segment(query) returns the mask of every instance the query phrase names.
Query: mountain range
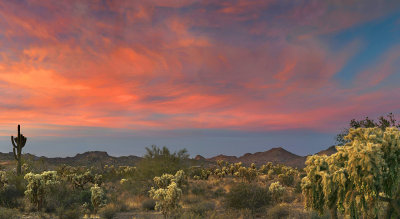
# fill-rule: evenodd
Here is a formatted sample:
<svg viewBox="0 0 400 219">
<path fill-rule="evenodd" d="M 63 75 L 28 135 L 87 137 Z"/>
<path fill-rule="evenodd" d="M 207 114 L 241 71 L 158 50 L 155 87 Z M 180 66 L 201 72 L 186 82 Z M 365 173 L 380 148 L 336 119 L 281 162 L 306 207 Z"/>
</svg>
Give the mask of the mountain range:
<svg viewBox="0 0 400 219">
<path fill-rule="evenodd" d="M 289 166 L 301 168 L 305 167 L 305 162 L 308 156 L 300 156 L 292 153 L 288 151 L 281 147 L 277 147 L 263 152 L 247 153 L 239 157 L 233 156 L 222 155 L 222 154 L 209 158 L 205 158 L 199 155 L 194 158 L 197 160 L 205 160 L 215 162 L 218 160 L 224 160 L 231 163 L 237 162 L 241 162 L 246 165 L 251 165 L 249 164 L 254 163 L 258 166 L 270 162 L 278 164 L 283 164 Z M 337 152 L 335 146 L 332 146 L 327 149 L 321 151 L 316 154 L 320 155 L 330 155 Z"/>
<path fill-rule="evenodd" d="M 245 165 L 249 165 L 253 163 L 260 165 L 270 162 L 295 167 L 302 168 L 304 167 L 307 156 L 299 156 L 288 151 L 281 147 L 277 147 L 263 152 L 247 153 L 238 157 L 225 155 L 221 154 L 210 158 L 205 158 L 200 155 L 195 156 L 193 159 L 201 162 L 214 163 L 218 160 L 224 160 L 232 163 L 237 162 L 241 162 Z M 39 157 L 31 154 L 23 154 L 25 160 L 46 163 L 50 165 L 59 165 L 64 164 L 73 166 L 112 165 L 120 166 L 121 165 L 134 165 L 143 158 L 133 155 L 116 157 L 110 156 L 107 152 L 99 151 L 89 151 L 84 153 L 75 155 L 74 157 L 62 157 L 48 158 L 43 156 Z M 12 152 L 8 153 L 0 153 L 0 164 L 6 164 L 12 162 L 14 159 Z M 329 155 L 337 152 L 336 147 L 332 146 L 327 149 L 316 153 L 320 155 L 324 154 Z"/>
</svg>

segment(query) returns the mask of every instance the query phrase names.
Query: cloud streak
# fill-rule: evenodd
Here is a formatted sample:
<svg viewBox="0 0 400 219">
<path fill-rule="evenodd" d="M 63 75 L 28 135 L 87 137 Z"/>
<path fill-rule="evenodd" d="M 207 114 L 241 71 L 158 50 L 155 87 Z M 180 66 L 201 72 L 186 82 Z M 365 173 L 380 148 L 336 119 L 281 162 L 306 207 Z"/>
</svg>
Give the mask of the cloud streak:
<svg viewBox="0 0 400 219">
<path fill-rule="evenodd" d="M 0 122 L 6 126 L 19 122 L 34 128 L 41 124 L 140 130 L 154 129 L 161 130 L 186 129 L 226 129 L 250 131 L 260 130 L 264 131 L 298 129 L 331 131 L 340 128 L 351 118 L 363 115 L 379 115 L 398 109 L 400 105 L 390 101 L 399 97 L 398 86 L 388 83 L 388 78 L 399 74 L 399 67 L 395 65 L 399 56 L 398 49 L 391 49 L 379 55 L 380 59 L 367 71 L 357 72 L 356 80 L 348 86 L 335 79 L 335 75 L 364 47 L 363 38 L 353 40 L 345 46 L 336 45 L 337 41 L 324 40 L 353 27 L 393 14 L 400 5 L 394 1 L 369 1 L 361 3 L 345 1 L 186 1 L 60 1 L 54 2 L 36 1 L 0 2 L 0 47 L 0 109 Z"/>
</svg>

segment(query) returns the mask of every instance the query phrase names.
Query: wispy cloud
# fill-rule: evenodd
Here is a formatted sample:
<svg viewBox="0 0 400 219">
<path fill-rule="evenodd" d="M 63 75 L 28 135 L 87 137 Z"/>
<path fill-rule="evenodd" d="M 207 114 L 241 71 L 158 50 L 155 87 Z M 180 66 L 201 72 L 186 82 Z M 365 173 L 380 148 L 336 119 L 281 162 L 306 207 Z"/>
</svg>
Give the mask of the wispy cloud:
<svg viewBox="0 0 400 219">
<path fill-rule="evenodd" d="M 385 81 L 388 76 L 399 73 L 398 61 L 399 53 L 397 47 L 384 52 L 374 66 L 366 71 L 360 72 L 351 86 L 344 86 L 333 77 L 365 46 L 362 38 L 354 40 L 344 47 L 334 46 L 338 43 L 323 39 L 354 27 L 393 14 L 400 6 L 396 1 L 275 1 L 188 1 L 56 1 L 6 1 L 0 3 L 0 92 L 0 123 L 5 124 L 23 123 L 33 128 L 39 124 L 49 124 L 61 126 L 86 126 L 107 128 L 162 129 L 166 130 L 192 128 L 203 129 L 272 130 L 300 129 L 331 130 L 340 127 L 351 118 L 360 114 L 375 115 L 387 113 L 400 106 L 389 100 L 399 97 L 398 87 Z"/>
</svg>

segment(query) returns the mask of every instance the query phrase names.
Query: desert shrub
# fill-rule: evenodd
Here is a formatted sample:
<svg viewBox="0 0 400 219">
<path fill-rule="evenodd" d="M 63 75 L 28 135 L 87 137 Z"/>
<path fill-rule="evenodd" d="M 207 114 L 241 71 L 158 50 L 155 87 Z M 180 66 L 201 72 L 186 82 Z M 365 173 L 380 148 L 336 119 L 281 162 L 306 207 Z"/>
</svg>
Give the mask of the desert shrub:
<svg viewBox="0 0 400 219">
<path fill-rule="evenodd" d="M 16 219 L 18 218 L 15 212 L 17 211 L 16 209 L 12 209 L 4 208 L 0 207 L 0 219 Z"/>
<path fill-rule="evenodd" d="M 145 210 L 149 210 L 147 211 L 154 210 L 155 210 L 155 206 L 156 204 L 155 200 L 151 199 L 147 199 L 142 202 L 142 208 Z"/>
<path fill-rule="evenodd" d="M 180 219 L 201 219 L 205 218 L 201 216 L 190 211 L 186 211 L 184 212 L 180 215 L 175 217 L 175 218 Z"/>
<path fill-rule="evenodd" d="M 195 196 L 184 196 L 182 199 L 183 203 L 185 204 L 189 204 L 189 205 L 198 203 L 202 201 L 203 199 L 199 197 Z"/>
<path fill-rule="evenodd" d="M 223 188 L 219 188 L 215 190 L 215 192 L 214 190 L 212 194 L 213 198 L 216 198 L 224 196 L 226 193 L 225 189 Z"/>
<path fill-rule="evenodd" d="M 60 207 L 56 209 L 56 212 L 59 218 L 60 219 L 80 219 L 82 215 L 82 209 L 78 207 L 73 208 L 69 209 L 66 209 L 62 207 Z"/>
<path fill-rule="evenodd" d="M 204 202 L 200 202 L 190 207 L 190 211 L 197 215 L 204 217 L 205 217 L 207 212 L 209 211 L 213 211 L 215 208 L 215 203 L 211 201 L 202 201 Z"/>
<path fill-rule="evenodd" d="M 119 210 L 120 209 L 116 208 L 118 207 L 112 204 L 109 204 L 102 208 L 99 212 L 101 216 L 101 218 L 107 219 L 111 219 L 115 217 L 115 216 Z"/>
<path fill-rule="evenodd" d="M 200 185 L 194 185 L 191 190 L 191 193 L 195 195 L 202 195 L 206 194 L 206 188 Z"/>
<path fill-rule="evenodd" d="M 91 193 L 89 189 L 83 189 L 85 190 L 77 189 L 73 189 L 70 184 L 64 181 L 59 183 L 56 187 L 51 188 L 46 197 L 47 203 L 46 201 L 45 209 L 47 212 L 51 212 L 57 209 L 63 209 L 67 210 L 70 209 L 74 209 L 78 206 L 82 206 L 85 203 L 91 203 Z"/>
<path fill-rule="evenodd" d="M 331 217 L 327 214 L 321 215 L 318 214 L 318 212 L 313 211 L 311 212 L 310 213 L 309 218 L 312 219 L 328 219 Z"/>
<path fill-rule="evenodd" d="M 248 209 L 242 209 L 238 210 L 232 209 L 228 209 L 223 212 L 219 212 L 215 211 L 206 216 L 208 217 L 206 218 L 213 219 L 227 219 L 238 218 L 242 219 L 247 218 L 254 218 L 251 211 Z"/>
<path fill-rule="evenodd" d="M 147 180 L 152 179 L 156 176 L 159 176 L 166 173 L 171 174 L 175 173 L 179 170 L 184 169 L 182 170 L 188 169 L 188 161 L 189 155 L 186 149 L 181 150 L 177 152 L 171 153 L 167 147 L 160 148 L 154 145 L 150 148 L 146 148 L 147 152 L 144 157 L 137 165 L 137 174 L 138 178 Z"/>
<path fill-rule="evenodd" d="M 270 201 L 270 197 L 267 189 L 261 187 L 256 184 L 240 183 L 232 187 L 230 191 L 226 196 L 226 203 L 228 207 L 236 209 L 249 209 L 253 212 L 258 209 L 267 205 Z"/>
<path fill-rule="evenodd" d="M 275 206 L 269 209 L 268 208 L 267 214 L 268 218 L 273 219 L 285 219 L 289 217 L 290 211 L 287 205 L 275 205 Z"/>
<path fill-rule="evenodd" d="M 4 171 L 0 171 L 0 206 L 6 207 L 9 208 L 14 208 L 19 207 L 18 204 L 18 199 L 24 196 L 25 187 L 24 183 L 23 176 L 18 176 L 14 174 L 8 173 Z"/>
<path fill-rule="evenodd" d="M 10 208 L 14 208 L 18 207 L 18 198 L 22 197 L 23 196 L 23 192 L 19 191 L 14 185 L 9 185 L 1 190 L 0 191 L 0 206 L 2 206 Z"/>
</svg>

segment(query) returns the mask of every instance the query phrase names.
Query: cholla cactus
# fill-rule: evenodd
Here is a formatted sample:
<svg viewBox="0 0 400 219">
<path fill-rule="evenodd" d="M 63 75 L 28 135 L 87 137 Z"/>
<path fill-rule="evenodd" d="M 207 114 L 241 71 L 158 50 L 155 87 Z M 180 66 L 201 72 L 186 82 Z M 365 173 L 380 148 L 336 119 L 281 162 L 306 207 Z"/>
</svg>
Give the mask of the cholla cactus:
<svg viewBox="0 0 400 219">
<path fill-rule="evenodd" d="M 154 181 L 157 187 L 157 188 L 152 187 L 150 191 L 149 190 L 150 197 L 156 200 L 156 204 L 155 209 L 161 211 L 165 218 L 174 211 L 179 208 L 180 208 L 179 201 L 182 195 L 182 187 L 186 181 L 186 177 L 184 171 L 180 170 L 174 175 L 168 174 L 164 174 L 160 177 L 154 177 Z"/>
<path fill-rule="evenodd" d="M 257 169 L 250 167 L 248 168 L 244 167 L 240 167 L 236 173 L 234 175 L 242 179 L 242 181 L 252 182 L 253 181 L 256 179 L 258 174 Z"/>
<path fill-rule="evenodd" d="M 273 182 L 269 187 L 269 191 L 271 194 L 272 199 L 277 203 L 281 201 L 282 199 L 282 197 L 286 190 L 279 182 Z"/>
<path fill-rule="evenodd" d="M 158 188 L 166 188 L 173 182 L 175 182 L 180 188 L 184 187 L 182 186 L 187 183 L 186 176 L 183 170 L 178 170 L 175 175 L 169 174 L 164 174 L 160 177 L 154 177 L 154 181 Z"/>
<path fill-rule="evenodd" d="M 201 174 L 200 178 L 204 180 L 207 180 L 211 174 L 211 171 L 206 169 L 203 169 L 201 173 Z"/>
<path fill-rule="evenodd" d="M 119 166 L 116 172 L 117 175 L 121 177 L 133 177 L 133 176 L 136 172 L 136 167 L 126 166 Z"/>
<path fill-rule="evenodd" d="M 38 174 L 29 173 L 25 175 L 24 179 L 28 181 L 27 190 L 26 188 L 25 194 L 33 204 L 35 204 L 38 210 L 40 210 L 43 206 L 45 202 L 45 198 L 48 191 L 51 186 L 56 185 L 59 183 L 56 171 L 45 171 L 44 173 Z"/>
<path fill-rule="evenodd" d="M 123 179 L 120 180 L 120 184 L 123 185 L 128 183 L 129 181 L 128 180 L 123 178 Z"/>
<path fill-rule="evenodd" d="M 165 188 L 155 189 L 154 190 L 153 186 L 149 192 L 151 197 L 155 200 L 156 200 L 156 204 L 155 209 L 159 211 L 161 211 L 165 218 L 177 209 L 181 207 L 179 204 L 179 200 L 180 200 L 182 195 L 182 191 L 177 185 L 175 182 L 173 182 Z"/>
<path fill-rule="evenodd" d="M 98 210 L 105 204 L 105 195 L 103 189 L 96 184 L 90 188 L 91 194 L 91 201 L 93 208 L 95 214 L 97 214 Z"/>
<path fill-rule="evenodd" d="M 5 171 L 0 171 L 0 190 L 1 190 L 7 187 L 8 185 L 8 179 Z"/>
<path fill-rule="evenodd" d="M 338 152 L 330 156 L 321 156 L 315 155 L 308 158 L 306 163 L 307 167 L 305 168 L 307 175 L 302 181 L 302 187 L 306 202 L 306 208 L 314 209 L 321 212 L 325 206 L 331 209 L 331 214 L 335 216 L 337 208 L 351 218 L 365 217 L 370 218 L 377 217 L 381 202 L 388 202 L 387 207 L 387 218 L 391 217 L 392 212 L 398 211 L 399 207 L 395 200 L 399 199 L 400 187 L 400 131 L 396 128 L 386 128 L 385 132 L 378 128 L 360 128 L 358 129 L 350 129 L 348 135 L 344 138 L 350 142 L 341 147 L 337 147 Z M 396 214 L 400 214 L 400 210 Z"/>
<path fill-rule="evenodd" d="M 81 174 L 75 173 L 69 174 L 67 178 L 68 178 L 71 183 L 72 183 L 73 187 L 77 189 L 77 188 L 82 189 L 89 183 L 97 184 L 101 184 L 102 178 L 102 176 L 100 175 L 93 175 L 91 171 L 86 171 L 85 173 Z"/>
</svg>

